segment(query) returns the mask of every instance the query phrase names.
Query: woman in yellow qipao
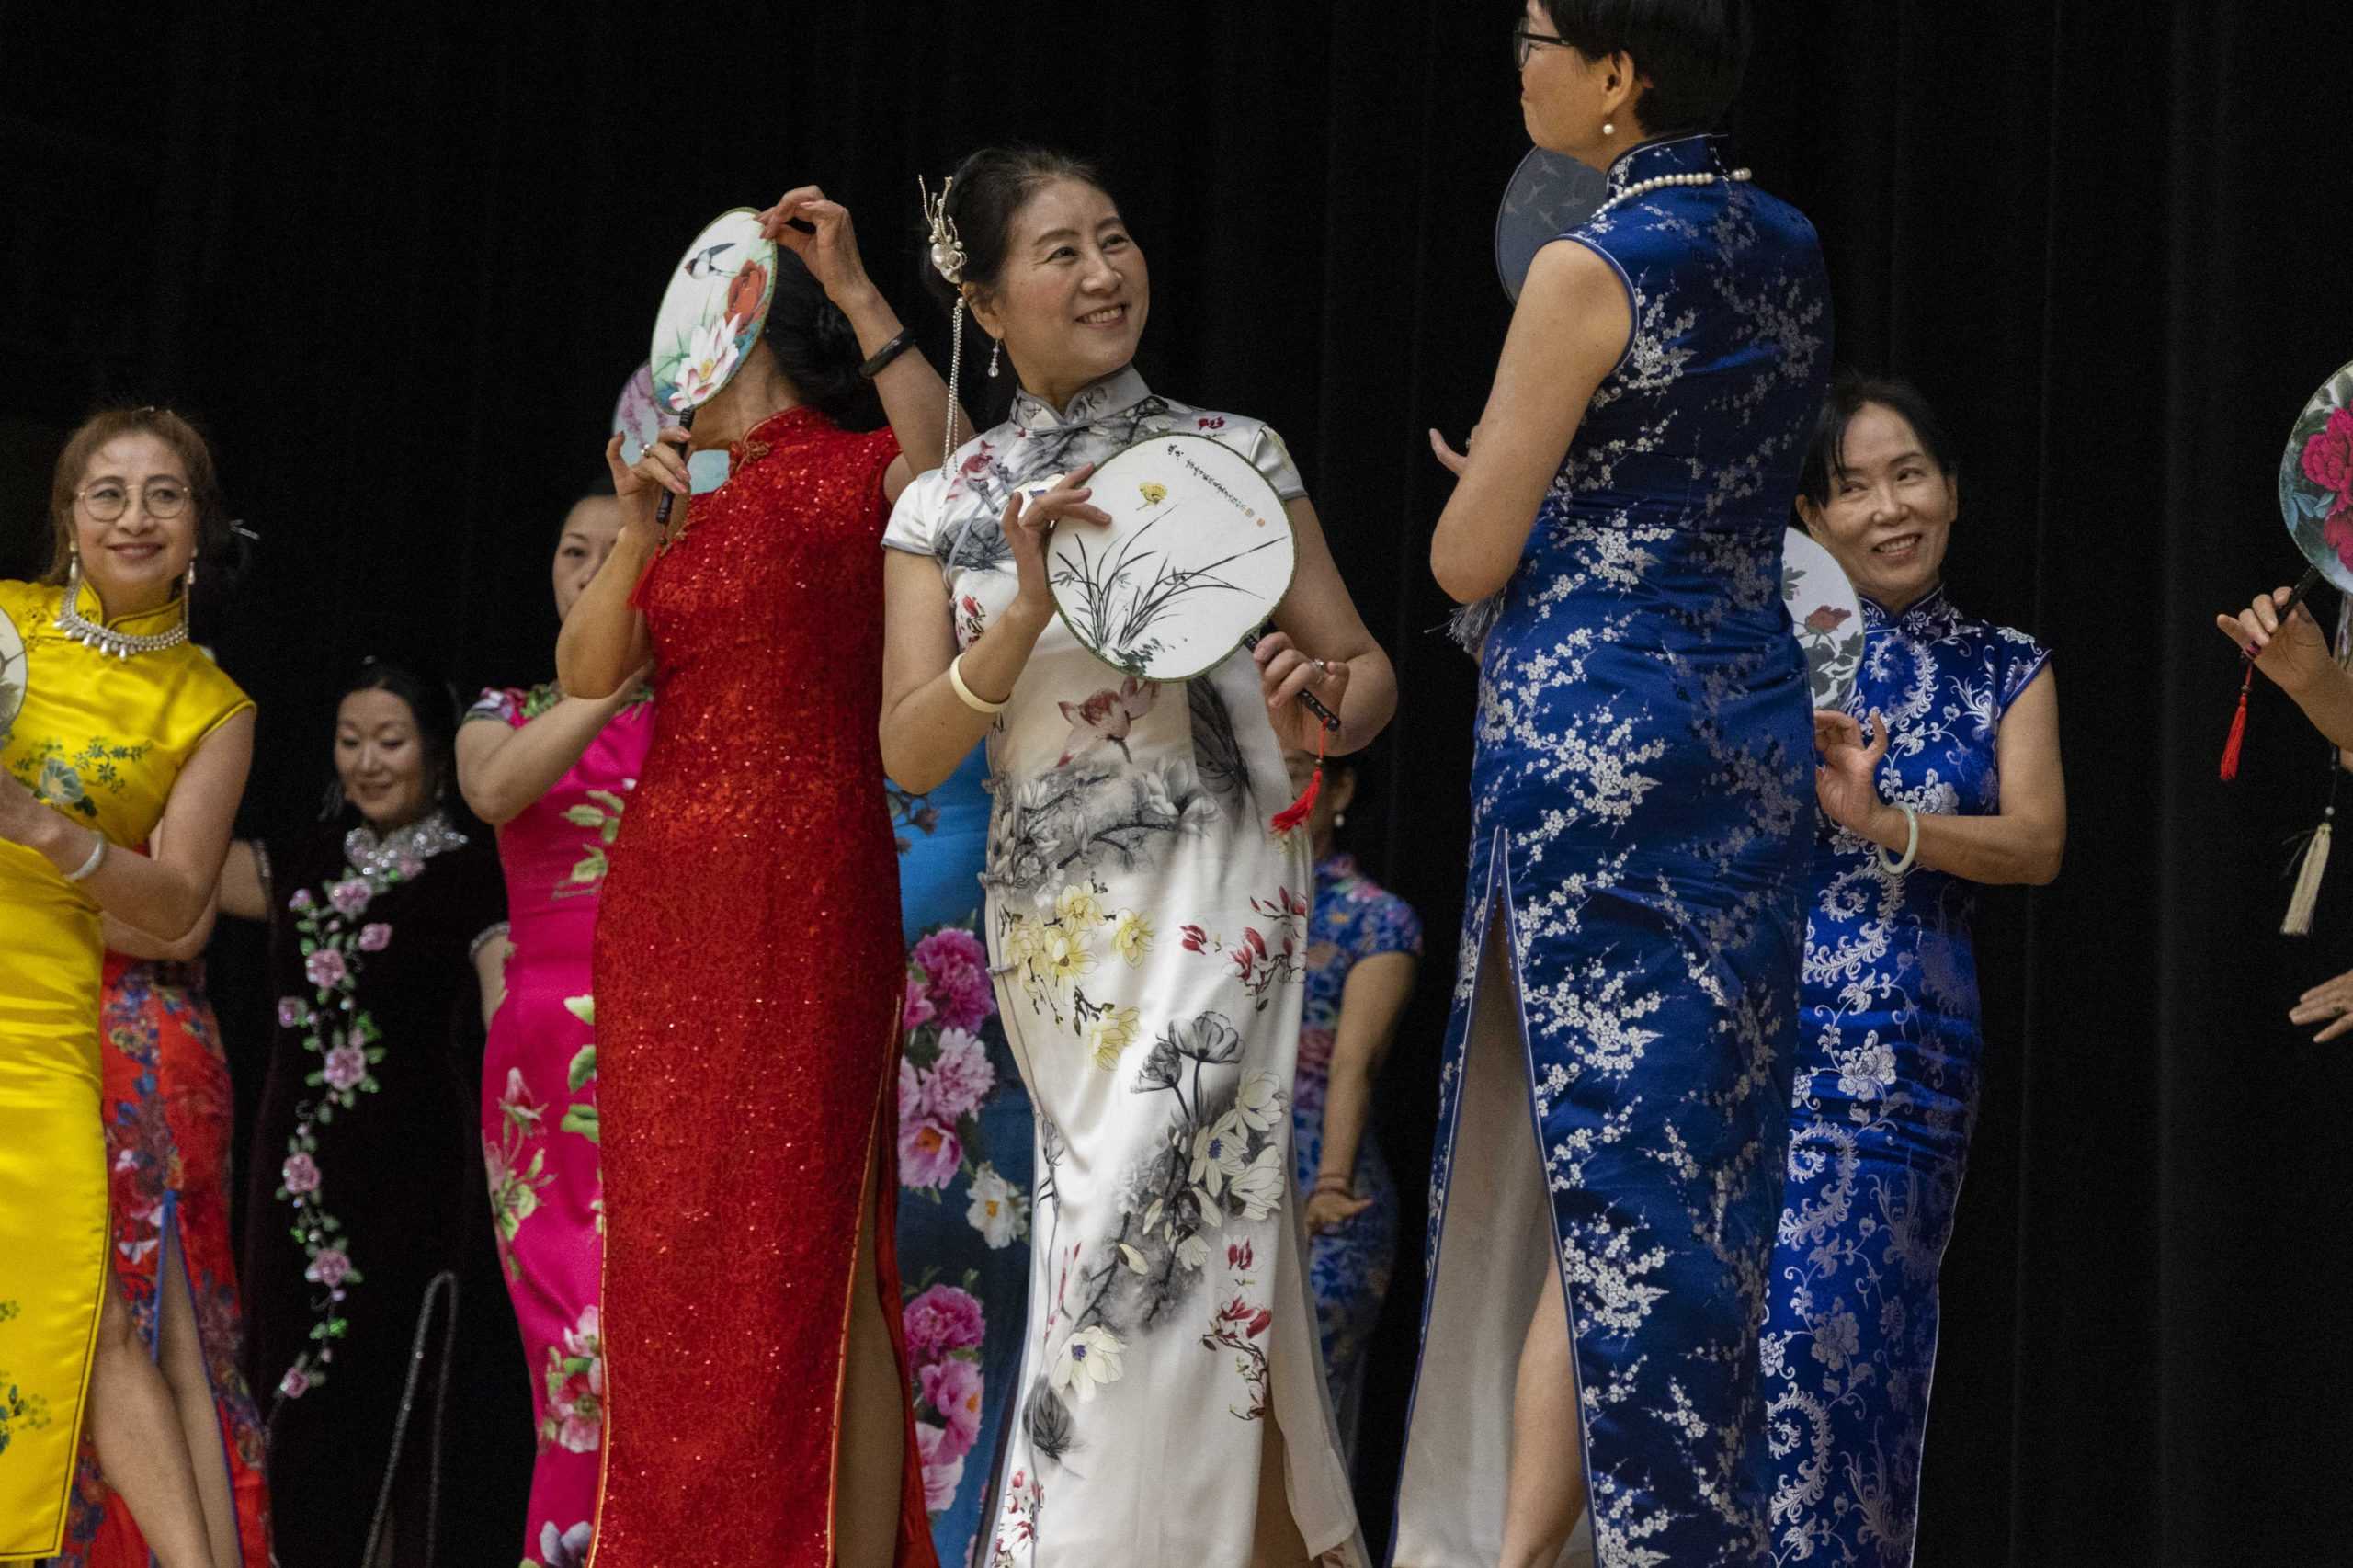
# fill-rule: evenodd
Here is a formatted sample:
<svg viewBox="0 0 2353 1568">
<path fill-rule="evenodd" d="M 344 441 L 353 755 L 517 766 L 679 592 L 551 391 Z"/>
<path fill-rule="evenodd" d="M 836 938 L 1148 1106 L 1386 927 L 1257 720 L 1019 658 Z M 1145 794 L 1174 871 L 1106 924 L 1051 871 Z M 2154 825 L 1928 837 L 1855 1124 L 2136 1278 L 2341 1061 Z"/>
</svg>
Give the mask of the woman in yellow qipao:
<svg viewBox="0 0 2353 1568">
<path fill-rule="evenodd" d="M 195 430 L 171 412 L 142 408 L 97 415 L 69 439 L 52 485 L 53 558 L 41 583 L 0 581 L 0 1562 L 48 1556 L 59 1551 L 79 1438 L 86 1419 L 106 1480 L 125 1501 L 162 1568 L 233 1568 L 214 1556 L 181 1409 L 136 1335 L 108 1267 L 108 1192 L 100 1103 L 99 1008 L 104 924 L 110 919 L 169 942 L 194 927 L 211 899 L 251 758 L 254 705 L 187 637 L 187 595 L 200 536 L 224 529 L 210 453 Z"/>
</svg>

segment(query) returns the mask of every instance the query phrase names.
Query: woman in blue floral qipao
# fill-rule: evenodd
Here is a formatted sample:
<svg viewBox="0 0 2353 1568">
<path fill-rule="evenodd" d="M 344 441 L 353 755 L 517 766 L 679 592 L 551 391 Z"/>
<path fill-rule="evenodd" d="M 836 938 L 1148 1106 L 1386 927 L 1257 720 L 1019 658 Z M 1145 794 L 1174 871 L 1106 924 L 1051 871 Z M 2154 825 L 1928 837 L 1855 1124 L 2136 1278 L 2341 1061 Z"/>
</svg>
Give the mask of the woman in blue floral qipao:
<svg viewBox="0 0 2353 1568">
<path fill-rule="evenodd" d="M 1924 1434 L 1938 1335 L 1938 1280 L 1977 1110 L 1983 1044 L 1971 924 L 1978 884 L 2046 884 L 2058 871 L 2066 828 L 2054 683 L 2046 651 L 2026 633 L 1966 616 L 1945 595 L 1940 571 L 1959 505 L 1958 479 L 1941 427 L 1920 394 L 1904 383 L 1841 378 L 1824 412 L 1802 477 L 1799 510 L 1808 528 L 1839 561 L 1861 596 L 1868 642 L 1848 712 L 1819 716 L 1821 835 L 1813 857 L 1787 1182 L 1762 1351 L 1776 1481 L 1771 1500 L 1776 1562 L 1900 1568 L 1912 1562 Z"/>
</svg>

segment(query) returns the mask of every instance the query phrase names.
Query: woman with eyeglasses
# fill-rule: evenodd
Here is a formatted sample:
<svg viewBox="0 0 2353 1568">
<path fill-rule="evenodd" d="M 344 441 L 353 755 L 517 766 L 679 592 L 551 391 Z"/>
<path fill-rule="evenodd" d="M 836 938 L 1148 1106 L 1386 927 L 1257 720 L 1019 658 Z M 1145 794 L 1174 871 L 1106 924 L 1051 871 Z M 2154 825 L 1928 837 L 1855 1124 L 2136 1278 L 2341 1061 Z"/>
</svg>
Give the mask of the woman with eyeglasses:
<svg viewBox="0 0 2353 1568">
<path fill-rule="evenodd" d="M 1432 1278 L 1401 1486 L 1397 1564 L 1551 1566 L 1584 1516 L 1600 1562 L 1749 1563 L 1767 1555 L 1770 1538 L 1756 1338 L 1779 1210 L 1811 832 L 1813 745 L 1804 665 L 1779 599 L 1781 543 L 1807 436 L 1827 382 L 1830 317 L 1824 258 L 1806 219 L 1753 185 L 1711 131 L 1739 87 L 1751 31 L 1744 0 L 1529 0 L 1513 40 L 1524 119 L 1535 143 L 1606 172 L 1600 210 L 1538 251 L 1519 298 L 1485 411 L 1467 455 L 1432 439 L 1458 482 L 1433 538 L 1432 562 L 1481 656 L 1468 902 L 1434 1176 Z"/>
<path fill-rule="evenodd" d="M 212 899 L 251 757 L 254 704 L 187 638 L 188 591 L 200 548 L 222 544 L 228 525 L 204 439 L 176 414 L 150 408 L 101 413 L 74 431 L 54 470 L 51 565 L 40 583 L 0 582 L 0 1562 L 47 1557 L 63 1550 L 78 1441 L 88 1431 L 103 1472 L 164 1568 L 233 1568 L 238 1560 L 233 1511 L 222 1468 L 186 1276 L 167 1271 L 154 1310 L 164 1370 L 149 1354 L 110 1264 L 109 1169 L 102 1116 L 101 973 L 108 922 L 174 942 L 198 926 Z"/>
</svg>

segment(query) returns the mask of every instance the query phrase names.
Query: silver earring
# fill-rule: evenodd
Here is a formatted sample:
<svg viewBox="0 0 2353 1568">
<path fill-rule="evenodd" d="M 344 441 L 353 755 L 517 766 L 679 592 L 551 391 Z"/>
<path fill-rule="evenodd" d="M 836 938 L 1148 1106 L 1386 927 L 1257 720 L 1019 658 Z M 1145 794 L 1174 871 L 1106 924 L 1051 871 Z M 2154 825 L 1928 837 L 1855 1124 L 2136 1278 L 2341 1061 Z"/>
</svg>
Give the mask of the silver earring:
<svg viewBox="0 0 2353 1568">
<path fill-rule="evenodd" d="M 1002 351 L 1003 340 L 999 338 L 994 341 L 987 374 L 990 379 L 996 379 L 999 375 L 999 363 Z"/>
</svg>

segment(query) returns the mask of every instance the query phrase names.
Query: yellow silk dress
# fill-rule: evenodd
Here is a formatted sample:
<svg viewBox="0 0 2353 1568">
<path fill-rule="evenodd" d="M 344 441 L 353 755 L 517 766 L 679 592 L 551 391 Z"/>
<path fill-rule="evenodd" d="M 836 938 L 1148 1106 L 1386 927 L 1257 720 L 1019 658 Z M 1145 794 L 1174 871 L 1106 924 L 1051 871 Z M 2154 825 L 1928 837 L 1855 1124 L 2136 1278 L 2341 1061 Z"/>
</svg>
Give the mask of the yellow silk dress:
<svg viewBox="0 0 2353 1568">
<path fill-rule="evenodd" d="M 108 1183 L 100 1102 L 101 919 L 97 905 L 38 852 L 0 840 L 0 1562 L 52 1555 L 60 1548 L 108 1263 Z M 54 626 L 63 587 L 0 580 L 0 608 L 24 643 L 22 706 L 0 740 L 0 766 L 48 804 L 123 848 L 141 846 L 153 832 L 180 769 L 209 735 L 252 702 L 192 644 L 120 658 L 73 642 Z M 183 613 L 178 604 L 106 623 L 134 636 L 166 631 Z M 101 615 L 96 594 L 85 585 L 77 608 L 93 622 Z"/>
</svg>

